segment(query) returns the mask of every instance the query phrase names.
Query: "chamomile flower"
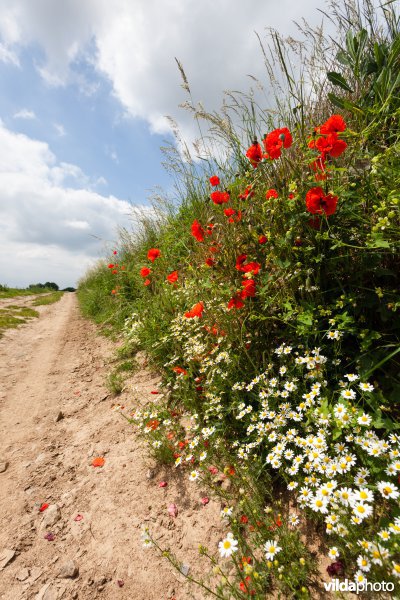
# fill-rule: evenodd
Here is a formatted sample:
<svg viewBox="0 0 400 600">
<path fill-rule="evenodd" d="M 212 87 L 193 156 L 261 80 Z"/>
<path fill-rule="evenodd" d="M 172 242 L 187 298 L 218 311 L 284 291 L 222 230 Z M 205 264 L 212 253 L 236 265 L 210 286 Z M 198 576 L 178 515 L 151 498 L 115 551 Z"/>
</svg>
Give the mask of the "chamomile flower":
<svg viewBox="0 0 400 600">
<path fill-rule="evenodd" d="M 233 534 L 229 532 L 224 540 L 220 541 L 218 547 L 221 557 L 226 558 L 230 557 L 232 554 L 238 550 L 238 541 L 234 539 Z"/>
<path fill-rule="evenodd" d="M 341 396 L 344 398 L 348 400 L 351 400 L 355 398 L 356 396 L 356 394 L 354 390 L 350 389 L 344 389 L 343 391 L 342 389 Z"/>
<path fill-rule="evenodd" d="M 371 567 L 371 563 L 367 557 L 362 555 L 360 555 L 357 559 L 357 564 L 359 567 L 361 571 L 366 572 L 370 571 Z"/>
<path fill-rule="evenodd" d="M 399 492 L 397 487 L 391 483 L 389 482 L 382 481 L 377 484 L 378 489 L 384 498 L 390 498 L 395 499 L 399 497 Z"/>
<path fill-rule="evenodd" d="M 333 547 L 329 550 L 328 555 L 331 560 L 337 560 L 340 556 L 340 554 L 337 548 L 338 547 Z"/>
<path fill-rule="evenodd" d="M 269 540 L 264 544 L 265 556 L 267 560 L 274 560 L 275 555 L 281 551 L 283 549 L 273 540 Z"/>
<path fill-rule="evenodd" d="M 358 424 L 362 426 L 368 426 L 370 425 L 372 420 L 371 416 L 366 414 L 367 413 L 363 413 L 357 420 Z"/>
<path fill-rule="evenodd" d="M 368 383 L 362 382 L 359 383 L 359 388 L 361 391 L 365 391 L 370 392 L 374 390 L 374 389 L 373 385 Z"/>
<path fill-rule="evenodd" d="M 225 506 L 221 511 L 220 514 L 222 518 L 226 518 L 232 515 L 233 509 L 232 507 Z"/>
<path fill-rule="evenodd" d="M 189 478 L 190 481 L 194 481 L 198 479 L 199 477 L 199 471 L 195 470 L 191 471 Z"/>
</svg>

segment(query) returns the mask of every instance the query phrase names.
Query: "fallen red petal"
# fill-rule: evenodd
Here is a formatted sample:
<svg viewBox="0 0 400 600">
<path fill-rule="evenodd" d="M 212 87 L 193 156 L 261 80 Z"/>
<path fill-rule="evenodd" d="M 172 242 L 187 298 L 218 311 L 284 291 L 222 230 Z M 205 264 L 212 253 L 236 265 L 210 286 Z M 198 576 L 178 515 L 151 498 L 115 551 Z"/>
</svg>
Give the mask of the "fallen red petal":
<svg viewBox="0 0 400 600">
<path fill-rule="evenodd" d="M 163 488 L 166 487 L 167 487 L 168 483 L 166 481 L 163 481 L 159 482 L 159 487 Z"/>
<path fill-rule="evenodd" d="M 171 517 L 176 518 L 178 514 L 178 509 L 176 505 L 176 504 L 173 503 L 168 506 L 168 512 Z"/>
<path fill-rule="evenodd" d="M 83 515 L 79 514 L 78 513 L 74 519 L 74 521 L 78 522 L 82 520 L 83 519 Z"/>
<path fill-rule="evenodd" d="M 98 457 L 93 459 L 92 464 L 93 467 L 102 467 L 105 463 L 105 459 L 102 457 Z"/>
<path fill-rule="evenodd" d="M 44 503 L 40 506 L 39 511 L 39 512 L 43 512 L 44 511 L 48 508 L 49 504 L 48 503 Z"/>
<path fill-rule="evenodd" d="M 117 580 L 117 584 L 121 589 L 124 585 L 124 581 L 122 580 Z"/>
<path fill-rule="evenodd" d="M 204 497 L 200 499 L 200 501 L 203 505 L 207 505 L 209 503 L 209 499 L 208 497 Z"/>
<path fill-rule="evenodd" d="M 44 537 L 47 541 L 54 541 L 55 537 L 55 536 L 52 532 L 48 532 Z"/>
</svg>

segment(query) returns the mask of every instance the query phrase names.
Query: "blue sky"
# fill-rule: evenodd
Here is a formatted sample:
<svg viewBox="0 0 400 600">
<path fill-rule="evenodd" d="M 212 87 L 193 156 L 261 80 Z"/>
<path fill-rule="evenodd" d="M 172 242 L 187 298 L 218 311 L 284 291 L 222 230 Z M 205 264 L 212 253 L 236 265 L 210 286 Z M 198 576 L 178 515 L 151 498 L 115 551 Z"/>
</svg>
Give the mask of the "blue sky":
<svg viewBox="0 0 400 600">
<path fill-rule="evenodd" d="M 173 141 L 167 114 L 177 121 L 185 141 L 190 145 L 196 138 L 196 128 L 190 115 L 177 107 L 186 99 L 175 62 L 175 56 L 184 64 L 196 102 L 201 101 L 209 111 L 219 109 L 225 89 L 249 90 L 250 73 L 265 83 L 266 74 L 255 31 L 264 39 L 267 27 L 275 27 L 285 35 L 296 35 L 294 21 L 304 17 L 317 24 L 322 16 L 315 10 L 322 4 L 317 0 L 304 0 L 295 4 L 290 0 L 249 0 L 245 3 L 238 0 L 146 0 L 65 0 L 61 3 L 53 0 L 2 0 L 0 7 L 0 177 L 0 282 L 13 286 L 24 286 L 37 281 L 55 281 L 62 286 L 74 285 L 86 268 L 113 246 L 118 226 L 131 227 L 131 205 L 149 211 L 148 195 L 159 186 L 168 192 L 173 184 L 162 166 L 161 146 Z"/>
</svg>

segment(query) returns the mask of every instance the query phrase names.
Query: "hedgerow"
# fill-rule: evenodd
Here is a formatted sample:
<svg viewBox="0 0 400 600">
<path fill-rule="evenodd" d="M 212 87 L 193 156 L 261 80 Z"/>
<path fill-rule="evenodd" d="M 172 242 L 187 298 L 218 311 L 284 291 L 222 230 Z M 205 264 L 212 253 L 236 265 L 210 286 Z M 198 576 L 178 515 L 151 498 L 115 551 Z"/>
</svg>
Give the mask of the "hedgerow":
<svg viewBox="0 0 400 600">
<path fill-rule="evenodd" d="M 180 201 L 158 206 L 133 235 L 122 231 L 116 253 L 82 280 L 79 293 L 85 312 L 120 328 L 124 319 L 125 343 L 144 350 L 163 375 L 163 396 L 152 408 L 138 409 L 129 417 L 148 440 L 156 457 L 186 471 L 190 480 L 204 482 L 225 505 L 221 513 L 228 530 L 218 549 L 200 549 L 211 561 L 210 577 L 198 583 L 218 598 L 263 598 L 276 587 L 291 597 L 314 597 L 320 579 L 304 533 L 312 522 L 330 559 L 329 576 L 344 576 L 357 583 L 386 581 L 398 589 L 400 561 L 397 537 L 400 532 L 399 335 L 400 326 L 399 265 L 399 178 L 400 46 L 399 21 L 393 3 L 387 3 L 379 13 L 365 0 L 361 9 L 354 3 L 332 4 L 330 16 L 337 30 L 330 39 L 304 26 L 304 43 L 284 42 L 275 31 L 272 35 L 271 60 L 263 47 L 267 68 L 275 83 L 274 112 L 263 111 L 250 96 L 229 95 L 232 104 L 219 115 L 194 106 L 184 69 L 179 65 L 195 119 L 209 123 L 210 154 L 201 146 L 201 161 L 193 160 L 187 148 L 168 149 L 169 167 L 176 175 Z M 144 532 L 144 545 L 158 547 L 179 568 L 179 559 L 161 547 L 151 531 Z M 302 80 L 295 79 L 292 52 L 302 57 Z"/>
</svg>

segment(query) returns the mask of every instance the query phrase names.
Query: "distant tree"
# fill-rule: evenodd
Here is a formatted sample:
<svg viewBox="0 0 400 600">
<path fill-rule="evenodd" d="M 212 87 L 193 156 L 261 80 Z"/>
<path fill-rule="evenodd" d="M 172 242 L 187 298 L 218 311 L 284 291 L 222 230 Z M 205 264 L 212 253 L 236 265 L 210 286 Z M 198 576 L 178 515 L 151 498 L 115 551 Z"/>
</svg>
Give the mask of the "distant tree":
<svg viewBox="0 0 400 600">
<path fill-rule="evenodd" d="M 52 282 L 46 282 L 44 285 L 44 287 L 48 288 L 53 289 L 56 291 L 60 290 L 59 289 L 59 287 L 56 283 Z"/>
<path fill-rule="evenodd" d="M 67 287 L 63 289 L 60 291 L 67 292 L 75 292 L 76 290 L 76 288 L 72 287 Z"/>
</svg>

